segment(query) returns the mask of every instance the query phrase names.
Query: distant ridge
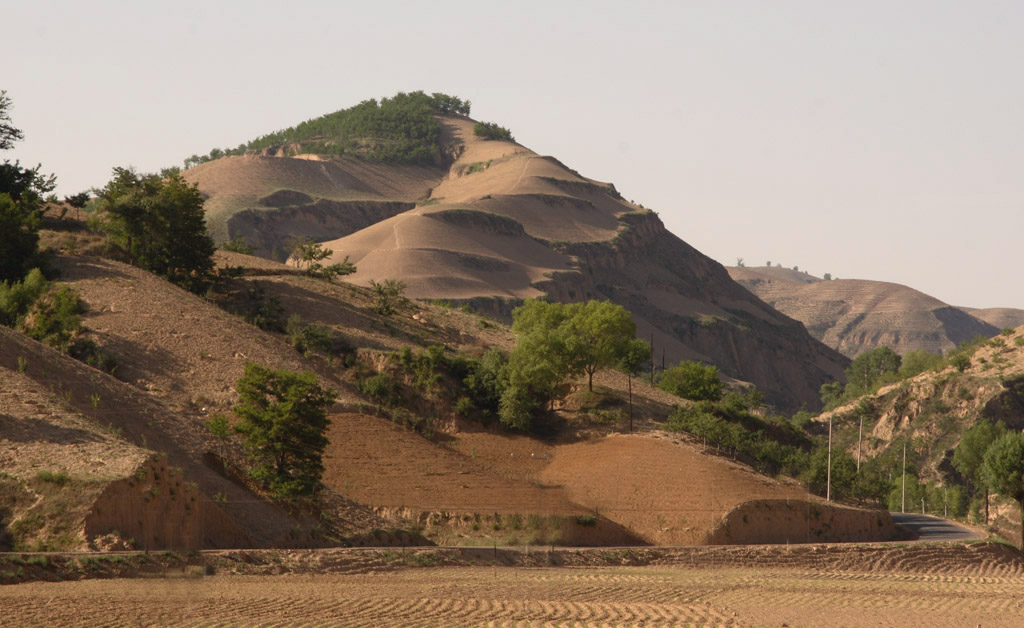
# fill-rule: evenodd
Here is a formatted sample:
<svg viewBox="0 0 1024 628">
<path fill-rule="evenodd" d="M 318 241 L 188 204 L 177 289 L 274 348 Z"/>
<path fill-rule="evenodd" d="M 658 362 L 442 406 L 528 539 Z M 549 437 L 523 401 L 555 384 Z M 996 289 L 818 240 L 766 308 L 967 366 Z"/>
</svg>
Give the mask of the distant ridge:
<svg viewBox="0 0 1024 628">
<path fill-rule="evenodd" d="M 777 267 L 730 267 L 729 272 L 733 279 L 783 313 L 802 322 L 813 336 L 851 358 L 880 346 L 887 346 L 902 354 L 918 349 L 941 354 L 978 335 L 989 337 L 998 333 L 1002 327 L 991 324 L 981 317 L 944 303 L 933 297 L 903 285 L 887 282 L 850 279 L 825 280 L 800 272 Z"/>
</svg>

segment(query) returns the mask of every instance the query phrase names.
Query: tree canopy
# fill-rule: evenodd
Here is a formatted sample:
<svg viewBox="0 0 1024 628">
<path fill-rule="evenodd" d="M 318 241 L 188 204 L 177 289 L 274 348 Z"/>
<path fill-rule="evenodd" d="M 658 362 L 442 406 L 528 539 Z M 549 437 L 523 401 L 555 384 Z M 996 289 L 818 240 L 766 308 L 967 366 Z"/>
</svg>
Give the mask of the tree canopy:
<svg viewBox="0 0 1024 628">
<path fill-rule="evenodd" d="M 847 380 L 847 385 L 862 389 L 866 392 L 884 376 L 895 376 L 901 368 L 902 358 L 890 348 L 883 346 L 857 356 L 846 370 Z"/>
<path fill-rule="evenodd" d="M 214 263 L 212 257 L 215 246 L 207 231 L 202 197 L 196 185 L 187 183 L 180 175 L 174 174 L 166 179 L 154 174 L 140 174 L 129 168 L 114 168 L 112 180 L 97 193 L 98 197 L 96 226 L 105 233 L 109 244 L 118 251 L 131 263 L 161 276 L 193 292 L 202 292 L 210 284 Z"/>
<path fill-rule="evenodd" d="M 56 185 L 55 176 L 41 174 L 39 164 L 34 168 L 22 168 L 19 161 L 4 160 L 0 167 L 0 281 L 17 281 L 23 278 L 29 270 L 41 264 L 38 254 L 38 232 L 40 225 L 40 212 L 43 195 L 53 190 Z M 12 124 L 9 112 L 12 103 L 5 91 L 0 91 L 0 150 L 10 150 L 15 142 L 23 139 L 23 133 Z"/>
<path fill-rule="evenodd" d="M 700 401 L 718 401 L 722 396 L 723 388 L 718 373 L 717 367 L 710 365 L 706 366 L 696 362 L 688 361 L 683 361 L 678 365 L 665 370 L 659 378 L 658 385 L 662 389 L 685 399 Z"/>
<path fill-rule="evenodd" d="M 991 446 L 985 454 L 983 472 L 984 480 L 991 489 L 1000 494 L 1013 499 L 1017 502 L 1024 517 L 1024 433 L 1009 433 L 1004 435 Z M 1024 548 L 1024 530 L 1022 528 L 1021 547 Z"/>
<path fill-rule="evenodd" d="M 183 161 L 186 168 L 226 156 L 239 155 L 251 150 L 258 150 L 289 144 L 294 152 L 337 155 L 352 154 L 369 160 L 402 163 L 430 163 L 439 156 L 440 124 L 433 118 L 436 113 L 466 115 L 470 113 L 471 103 L 457 97 L 435 92 L 429 95 L 420 90 L 408 93 L 401 92 L 390 98 L 365 100 L 357 105 L 306 121 L 292 127 L 267 134 L 233 148 L 214 148 L 206 155 L 193 155 Z"/>
<path fill-rule="evenodd" d="M 507 385 L 503 393 L 498 416 L 507 425 L 522 428 L 528 427 L 532 416 L 552 398 L 559 385 L 571 376 L 587 374 L 589 390 L 593 390 L 593 376 L 598 369 L 618 367 L 632 350 L 638 351 L 631 342 L 635 340 L 635 326 L 630 315 L 624 308 L 606 301 L 567 304 L 528 300 L 513 312 L 513 329 L 518 335 L 516 347 L 510 355 L 505 370 Z"/>
<path fill-rule="evenodd" d="M 329 422 L 326 411 L 336 398 L 334 392 L 320 386 L 314 373 L 270 369 L 248 362 L 242 377 L 238 382 L 239 403 L 233 410 L 242 421 L 234 428 L 244 436 L 246 448 L 254 465 L 250 472 L 251 476 L 278 497 L 293 497 L 311 494 L 319 485 L 323 470 L 322 456 L 328 442 L 325 435 Z"/>
</svg>

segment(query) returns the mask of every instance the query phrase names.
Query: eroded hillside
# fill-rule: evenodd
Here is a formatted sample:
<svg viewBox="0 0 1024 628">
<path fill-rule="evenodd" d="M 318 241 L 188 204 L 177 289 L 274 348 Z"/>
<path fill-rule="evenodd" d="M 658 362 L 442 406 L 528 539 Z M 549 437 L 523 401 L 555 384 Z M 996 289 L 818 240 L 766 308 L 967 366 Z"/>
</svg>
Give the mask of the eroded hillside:
<svg viewBox="0 0 1024 628">
<path fill-rule="evenodd" d="M 310 236 L 334 251 L 334 262 L 347 257 L 359 270 L 348 279 L 359 286 L 390 279 L 404 281 L 409 297 L 454 299 L 506 320 L 520 299 L 547 295 L 562 302 L 605 298 L 625 306 L 634 315 L 640 337 L 653 338 L 657 361 L 699 360 L 718 365 L 728 376 L 753 383 L 781 410 L 819 407 L 818 387 L 841 376 L 847 360 L 810 337 L 800 324 L 772 309 L 733 282 L 724 268 L 667 231 L 655 213 L 624 200 L 612 185 L 588 179 L 553 158 L 541 156 L 512 141 L 483 140 L 474 134 L 474 122 L 463 115 L 439 115 L 439 159 L 428 165 L 395 165 L 347 156 L 288 155 L 285 149 L 211 160 L 184 173 L 206 196 L 211 223 L 219 240 L 243 236 L 254 242 L 260 255 L 280 254 L 296 236 Z"/>
<path fill-rule="evenodd" d="M 825 281 L 807 274 L 778 267 L 732 267 L 728 269 L 732 278 L 777 310 L 801 322 L 814 337 L 851 358 L 881 346 L 887 346 L 902 354 L 917 350 L 940 354 L 978 336 L 990 337 L 998 333 L 1002 327 L 988 322 L 985 316 L 966 312 L 906 286 L 887 282 L 847 279 Z M 1004 320 L 1005 316 L 997 316 L 994 320 Z"/>
</svg>

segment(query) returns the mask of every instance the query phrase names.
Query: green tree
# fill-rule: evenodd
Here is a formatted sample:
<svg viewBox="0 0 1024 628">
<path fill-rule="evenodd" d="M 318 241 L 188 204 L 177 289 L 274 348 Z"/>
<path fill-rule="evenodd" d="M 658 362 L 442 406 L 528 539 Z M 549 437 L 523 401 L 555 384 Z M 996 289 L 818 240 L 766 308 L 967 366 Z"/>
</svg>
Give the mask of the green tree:
<svg viewBox="0 0 1024 628">
<path fill-rule="evenodd" d="M 1001 423 L 993 423 L 987 420 L 982 420 L 976 425 L 965 431 L 953 454 L 952 463 L 954 467 L 969 483 L 972 489 L 972 495 L 984 489 L 985 503 L 985 523 L 988 524 L 989 514 L 988 504 L 989 500 L 989 488 L 984 475 L 984 461 L 987 450 L 1006 433 L 1006 427 Z"/>
<path fill-rule="evenodd" d="M 851 494 L 854 490 L 857 473 L 855 460 L 841 448 L 833 447 L 831 454 L 831 499 L 839 500 Z M 814 492 L 823 495 L 827 493 L 827 483 L 829 479 L 828 466 L 829 456 L 827 447 L 820 447 L 811 454 L 808 468 L 804 473 L 803 478 Z"/>
<path fill-rule="evenodd" d="M 1014 499 L 1020 507 L 1022 518 L 1024 518 L 1024 433 L 1009 433 L 1004 435 L 989 448 L 984 457 L 983 472 L 984 482 L 994 491 L 1006 497 Z M 1024 528 L 1022 528 L 1021 546 L 1024 550 Z"/>
<path fill-rule="evenodd" d="M 387 279 L 380 283 L 370 279 L 370 287 L 374 297 L 374 311 L 383 316 L 391 316 L 396 310 L 397 306 L 404 301 L 403 293 L 406 287 L 405 283 L 399 280 Z"/>
<path fill-rule="evenodd" d="M 349 262 L 349 255 L 340 263 L 328 265 L 321 263 L 333 254 L 333 250 L 325 248 L 321 243 L 316 242 L 310 238 L 304 238 L 297 243 L 292 253 L 298 268 L 305 268 L 308 276 L 324 278 L 330 281 L 336 277 L 356 273 L 356 267 Z"/>
<path fill-rule="evenodd" d="M 564 336 L 564 346 L 569 358 L 568 362 L 571 374 L 583 372 L 588 376 L 588 390 L 593 391 L 593 376 L 600 368 L 614 368 L 632 349 L 639 352 L 639 347 L 632 344 L 635 339 L 636 326 L 629 312 L 622 307 L 607 301 L 592 300 L 585 303 L 565 306 L 569 315 L 561 332 Z"/>
<path fill-rule="evenodd" d="M 874 386 L 882 382 L 887 378 L 895 378 L 901 366 L 902 358 L 890 348 L 883 346 L 857 356 L 846 370 L 847 380 L 847 392 L 855 391 L 859 393 L 868 391 Z"/>
<path fill-rule="evenodd" d="M 927 371 L 941 368 L 945 363 L 943 357 L 937 354 L 930 353 L 924 350 L 916 350 L 908 353 L 902 357 L 902 363 L 899 369 L 899 377 L 906 379 Z"/>
<path fill-rule="evenodd" d="M 474 135 L 485 140 L 494 140 L 515 141 L 509 130 L 493 122 L 477 122 L 474 127 Z"/>
<path fill-rule="evenodd" d="M 319 485 L 323 470 L 322 456 L 328 442 L 325 434 L 329 424 L 326 412 L 335 399 L 335 393 L 319 385 L 315 374 L 308 372 L 294 372 L 286 370 L 273 370 L 249 362 L 237 384 L 239 403 L 233 410 L 241 420 L 234 428 L 244 436 L 245 446 L 252 461 L 251 476 L 277 497 L 294 497 L 312 494 Z"/>
<path fill-rule="evenodd" d="M 722 397 L 723 387 L 718 375 L 717 367 L 712 365 L 706 366 L 696 362 L 688 361 L 683 361 L 678 365 L 665 370 L 661 375 L 658 381 L 658 387 L 662 389 L 685 399 L 696 400 L 718 401 Z"/>
<path fill-rule="evenodd" d="M 21 167 L 20 162 L 4 160 L 0 167 L 0 281 L 20 281 L 30 269 L 41 264 L 38 254 L 38 234 L 43 196 L 56 187 L 55 177 L 40 174 L 41 165 L 31 169 Z M 12 124 L 9 112 L 12 103 L 5 91 L 0 91 L 0 150 L 10 150 L 16 142 L 23 139 L 23 133 Z"/>
<path fill-rule="evenodd" d="M 140 175 L 132 169 L 114 168 L 112 180 L 102 189 L 97 191 L 99 202 L 96 226 L 105 233 L 109 244 L 122 253 L 131 263 L 163 277 L 192 292 L 203 292 L 212 280 L 214 243 L 207 232 L 202 196 L 196 185 L 187 183 L 178 173 L 165 178 L 153 174 Z"/>
</svg>

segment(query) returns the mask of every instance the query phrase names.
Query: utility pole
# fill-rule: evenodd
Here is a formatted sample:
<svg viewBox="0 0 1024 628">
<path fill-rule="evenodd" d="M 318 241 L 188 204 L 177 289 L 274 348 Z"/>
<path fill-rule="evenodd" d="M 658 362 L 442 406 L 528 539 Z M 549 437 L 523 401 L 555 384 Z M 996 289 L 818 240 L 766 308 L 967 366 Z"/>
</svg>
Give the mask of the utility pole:
<svg viewBox="0 0 1024 628">
<path fill-rule="evenodd" d="M 650 384 L 653 388 L 654 385 L 655 375 L 654 345 L 654 334 L 652 329 L 651 336 L 651 342 L 650 340 L 651 352 L 650 365 L 651 369 L 650 374 Z"/>
<path fill-rule="evenodd" d="M 857 462 L 857 472 L 859 476 L 861 461 L 861 448 L 863 428 L 863 415 L 861 415 L 860 420 L 859 435 L 858 439 Z"/>
<path fill-rule="evenodd" d="M 631 374 L 627 374 L 628 383 L 629 399 L 629 411 L 630 427 L 629 429 L 631 434 L 633 431 L 633 410 L 632 397 Z"/>
<path fill-rule="evenodd" d="M 906 486 L 906 443 L 904 443 L 903 454 L 902 486 L 901 507 L 901 513 L 905 513 L 905 492 Z"/>
<path fill-rule="evenodd" d="M 829 421 L 828 442 L 827 473 L 827 482 L 826 501 L 831 501 L 830 495 L 831 481 L 831 451 L 832 429 L 832 419 L 830 415 Z"/>
</svg>

